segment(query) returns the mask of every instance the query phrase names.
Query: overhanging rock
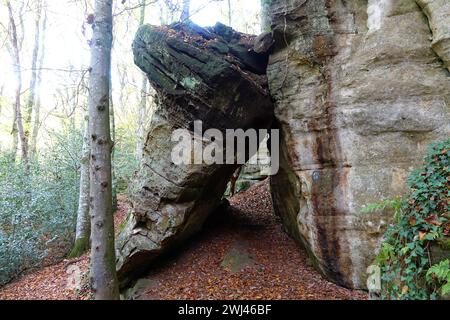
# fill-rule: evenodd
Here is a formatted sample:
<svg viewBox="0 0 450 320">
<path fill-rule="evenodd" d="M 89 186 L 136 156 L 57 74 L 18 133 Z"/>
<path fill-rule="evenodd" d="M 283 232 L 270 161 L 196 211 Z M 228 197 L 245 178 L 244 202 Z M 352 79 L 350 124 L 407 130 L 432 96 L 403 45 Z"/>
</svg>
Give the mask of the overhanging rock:
<svg viewBox="0 0 450 320">
<path fill-rule="evenodd" d="M 191 23 L 159 27 L 145 25 L 138 30 L 133 46 L 135 62 L 147 75 L 150 82 L 157 92 L 158 105 L 152 117 L 143 152 L 143 160 L 130 188 L 133 208 L 117 240 L 117 264 L 118 276 L 122 286 L 147 269 L 150 263 L 160 254 L 177 245 L 200 229 L 209 213 L 218 207 L 230 177 L 236 169 L 237 165 L 174 165 L 170 155 L 176 143 L 170 139 L 175 129 L 186 129 L 192 132 L 196 120 L 202 120 L 204 130 L 215 128 L 223 132 L 227 129 L 268 129 L 273 119 L 273 106 L 267 90 L 266 70 L 268 57 L 266 53 L 256 53 L 253 49 L 254 37 L 242 34 L 220 24 L 210 28 L 202 28 Z"/>
</svg>

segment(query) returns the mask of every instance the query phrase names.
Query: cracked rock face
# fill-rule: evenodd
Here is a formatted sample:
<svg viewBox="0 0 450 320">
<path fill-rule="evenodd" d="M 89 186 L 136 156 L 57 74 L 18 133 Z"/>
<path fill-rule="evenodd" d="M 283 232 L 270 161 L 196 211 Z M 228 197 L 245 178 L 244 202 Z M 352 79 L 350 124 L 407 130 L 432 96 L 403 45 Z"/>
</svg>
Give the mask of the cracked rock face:
<svg viewBox="0 0 450 320">
<path fill-rule="evenodd" d="M 276 48 L 270 59 L 268 70 L 270 90 L 275 102 L 275 114 L 282 132 L 281 169 L 279 174 L 270 180 L 275 210 L 282 218 L 289 233 L 307 248 L 324 274 L 341 285 L 356 288 L 366 288 L 366 269 L 372 262 L 391 213 L 385 212 L 364 215 L 358 212 L 363 205 L 406 193 L 404 182 L 411 170 L 417 167 L 429 142 L 448 138 L 450 131 L 450 94 L 449 59 L 449 25 L 450 9 L 448 0 L 362 0 L 273 0 L 271 7 Z"/>
<path fill-rule="evenodd" d="M 135 62 L 147 75 L 150 82 L 157 92 L 158 105 L 152 118 L 143 153 L 143 160 L 130 188 L 133 208 L 117 240 L 116 248 L 118 276 L 122 287 L 145 270 L 156 257 L 185 240 L 200 229 L 209 213 L 218 207 L 230 177 L 236 169 L 237 165 L 176 165 L 172 163 L 171 155 L 173 148 L 178 142 L 170 140 L 175 129 L 186 129 L 192 132 L 196 120 L 203 121 L 203 130 L 215 128 L 220 130 L 242 128 L 268 129 L 273 119 L 273 106 L 268 92 L 266 75 L 267 54 L 252 51 L 254 37 L 238 33 L 221 24 L 207 29 L 191 24 L 163 27 L 143 26 L 138 30 L 133 46 Z M 212 141 L 200 141 L 206 145 Z"/>
</svg>

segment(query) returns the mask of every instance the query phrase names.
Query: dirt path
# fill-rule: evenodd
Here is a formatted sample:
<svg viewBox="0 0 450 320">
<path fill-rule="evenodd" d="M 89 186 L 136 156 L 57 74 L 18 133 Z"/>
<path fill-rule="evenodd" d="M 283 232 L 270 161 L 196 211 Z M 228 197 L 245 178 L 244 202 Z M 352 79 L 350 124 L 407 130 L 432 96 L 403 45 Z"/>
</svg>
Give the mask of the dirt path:
<svg viewBox="0 0 450 320">
<path fill-rule="evenodd" d="M 231 201 L 231 209 L 209 220 L 203 232 L 190 241 L 174 255 L 169 256 L 159 265 L 152 268 L 147 277 L 139 282 L 135 290 L 130 290 L 129 294 L 136 299 L 366 299 L 365 293 L 345 289 L 324 280 L 310 264 L 305 252 L 299 248 L 283 231 L 279 219 L 272 212 L 272 206 L 266 181 L 236 196 Z M 80 294 L 66 287 L 69 275 L 67 271 L 69 266 L 79 267 L 82 272 L 87 272 L 89 258 L 86 254 L 80 261 L 64 261 L 56 265 L 32 272 L 11 283 L 0 290 L 0 299 L 89 299 L 89 291 Z M 122 221 L 129 207 L 123 198 L 115 218 L 117 225 Z"/>
</svg>

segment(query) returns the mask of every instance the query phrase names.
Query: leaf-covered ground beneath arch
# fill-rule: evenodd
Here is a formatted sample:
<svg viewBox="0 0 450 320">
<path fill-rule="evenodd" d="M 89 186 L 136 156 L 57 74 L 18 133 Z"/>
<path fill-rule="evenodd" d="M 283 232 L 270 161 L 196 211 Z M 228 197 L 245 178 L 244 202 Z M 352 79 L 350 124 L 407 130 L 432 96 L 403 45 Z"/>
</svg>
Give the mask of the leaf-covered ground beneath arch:
<svg viewBox="0 0 450 320">
<path fill-rule="evenodd" d="M 163 262 L 153 267 L 144 280 L 140 282 L 142 286 L 134 292 L 134 299 L 222 299 L 226 300 L 257 299 L 311 300 L 366 299 L 367 293 L 342 288 L 324 279 L 312 266 L 307 256 L 283 230 L 280 220 L 273 213 L 267 180 L 231 198 L 231 208 L 210 219 L 202 232 L 187 243 L 174 254 L 165 258 Z M 0 299 L 87 299 L 91 296 L 85 290 L 80 293 L 67 288 L 68 270 L 69 266 L 78 266 L 82 272 L 88 272 L 89 258 L 87 253 L 82 259 L 60 262 L 59 264 L 31 272 L 0 289 Z M 125 198 L 121 198 L 119 209 L 115 216 L 115 223 L 117 227 L 125 217 L 129 207 Z"/>
</svg>

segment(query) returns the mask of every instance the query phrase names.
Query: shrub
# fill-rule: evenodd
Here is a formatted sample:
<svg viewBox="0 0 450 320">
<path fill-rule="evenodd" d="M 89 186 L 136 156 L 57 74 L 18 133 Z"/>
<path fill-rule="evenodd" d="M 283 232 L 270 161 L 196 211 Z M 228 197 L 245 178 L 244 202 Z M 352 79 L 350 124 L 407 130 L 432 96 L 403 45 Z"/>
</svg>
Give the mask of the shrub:
<svg viewBox="0 0 450 320">
<path fill-rule="evenodd" d="M 448 279 L 440 275 L 450 275 L 448 265 L 431 266 L 429 248 L 435 241 L 450 236 L 450 140 L 430 146 L 426 155 L 423 168 L 412 173 L 407 182 L 412 192 L 406 197 L 401 199 L 386 201 L 379 205 L 369 205 L 364 211 L 371 211 L 391 206 L 396 212 L 394 223 L 388 229 L 384 237 L 384 241 L 377 260 L 381 267 L 382 293 L 384 299 L 436 299 L 441 291 L 448 291 Z"/>
<path fill-rule="evenodd" d="M 82 144 L 82 132 L 71 126 L 58 132 L 54 131 L 49 134 L 51 142 L 47 146 L 39 155 L 39 159 L 35 159 L 30 162 L 30 170 L 26 173 L 22 164 L 12 162 L 10 155 L 0 154 L 0 286 L 12 280 L 25 270 L 35 267 L 39 267 L 45 264 L 57 262 L 66 256 L 72 247 L 75 233 L 79 188 L 79 173 Z M 135 142 L 123 135 L 124 139 L 119 139 L 120 143 L 116 144 L 114 164 L 119 193 L 126 190 L 127 184 L 137 166 L 134 152 Z"/>
<path fill-rule="evenodd" d="M 0 285 L 5 284 L 25 270 L 41 265 L 46 262 L 46 258 L 58 259 L 63 257 L 70 248 L 73 238 L 76 219 L 76 211 L 78 196 L 78 171 L 81 146 L 81 137 L 78 131 L 72 129 L 59 134 L 55 133 L 51 134 L 55 140 L 39 160 L 31 161 L 29 173 L 26 172 L 21 164 L 11 162 L 10 158 L 0 155 Z"/>
</svg>

